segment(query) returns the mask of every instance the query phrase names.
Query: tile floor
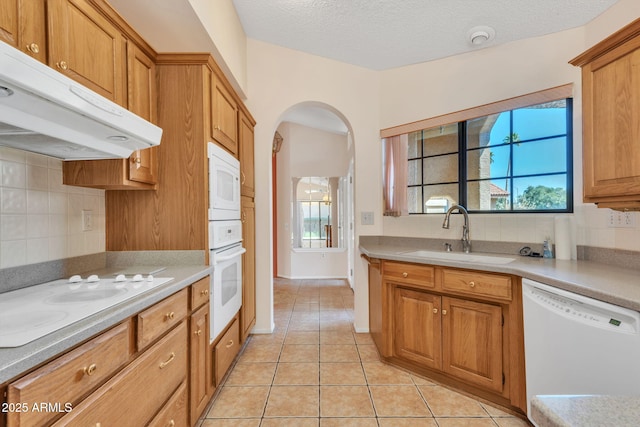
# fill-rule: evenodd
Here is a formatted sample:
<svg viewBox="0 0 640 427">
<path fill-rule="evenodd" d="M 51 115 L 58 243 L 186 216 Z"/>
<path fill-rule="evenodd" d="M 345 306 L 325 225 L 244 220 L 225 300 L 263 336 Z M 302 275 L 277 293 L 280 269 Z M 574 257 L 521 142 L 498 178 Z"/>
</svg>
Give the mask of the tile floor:
<svg viewBox="0 0 640 427">
<path fill-rule="evenodd" d="M 354 333 L 353 328 L 353 293 L 344 280 L 297 280 L 275 279 L 274 284 L 274 304 L 276 329 L 272 335 L 251 335 L 241 355 L 221 386 L 200 427 L 272 427 L 276 426 L 315 427 L 410 427 L 415 426 L 438 427 L 512 427 L 529 426 L 527 422 L 419 377 L 380 362 L 377 351 L 369 335 Z"/>
</svg>

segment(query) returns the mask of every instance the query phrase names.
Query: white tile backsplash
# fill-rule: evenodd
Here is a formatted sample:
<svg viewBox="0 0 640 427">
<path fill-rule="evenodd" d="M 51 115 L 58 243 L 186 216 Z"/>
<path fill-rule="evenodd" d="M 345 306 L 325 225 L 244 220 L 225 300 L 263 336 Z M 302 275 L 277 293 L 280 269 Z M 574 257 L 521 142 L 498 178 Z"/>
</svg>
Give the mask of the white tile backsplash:
<svg viewBox="0 0 640 427">
<path fill-rule="evenodd" d="M 62 185 L 62 161 L 51 157 L 26 152 L 5 147 L 0 148 L 0 268 L 5 268 L 105 251 L 105 198 L 103 190 L 89 189 Z M 82 231 L 82 209 L 93 210 L 93 231 Z"/>
</svg>

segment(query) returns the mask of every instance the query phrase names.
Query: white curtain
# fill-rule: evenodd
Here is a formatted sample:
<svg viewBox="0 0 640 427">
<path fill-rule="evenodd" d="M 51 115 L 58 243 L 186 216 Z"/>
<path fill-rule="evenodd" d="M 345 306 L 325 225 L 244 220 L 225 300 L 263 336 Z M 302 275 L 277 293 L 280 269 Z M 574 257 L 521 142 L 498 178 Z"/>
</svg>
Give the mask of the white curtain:
<svg viewBox="0 0 640 427">
<path fill-rule="evenodd" d="M 384 215 L 397 217 L 408 214 L 407 197 L 408 154 L 408 134 L 401 135 L 383 139 L 383 181 Z"/>
</svg>

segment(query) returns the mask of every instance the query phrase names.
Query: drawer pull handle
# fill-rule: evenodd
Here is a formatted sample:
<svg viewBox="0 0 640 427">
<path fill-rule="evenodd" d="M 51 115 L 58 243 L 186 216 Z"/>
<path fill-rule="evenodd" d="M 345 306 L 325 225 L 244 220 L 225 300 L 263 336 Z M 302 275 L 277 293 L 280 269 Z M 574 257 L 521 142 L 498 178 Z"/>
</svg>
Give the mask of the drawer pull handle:
<svg viewBox="0 0 640 427">
<path fill-rule="evenodd" d="M 175 352 L 171 352 L 170 356 L 169 357 L 165 362 L 161 362 L 159 365 L 159 368 L 162 369 L 172 362 L 175 358 L 176 356 Z"/>
<path fill-rule="evenodd" d="M 200 336 L 202 332 L 201 329 L 198 329 L 198 330 L 193 333 L 197 336 Z"/>
<path fill-rule="evenodd" d="M 175 426 L 175 422 L 172 418 L 169 422 L 168 426 L 170 427 L 174 427 Z"/>
<path fill-rule="evenodd" d="M 469 282 L 469 286 L 472 288 L 476 287 L 475 286 L 475 282 L 474 281 L 470 281 L 472 282 Z"/>
<path fill-rule="evenodd" d="M 30 52 L 34 54 L 38 54 L 39 52 L 39 47 L 37 43 L 31 43 L 26 46 L 26 49 Z"/>
<path fill-rule="evenodd" d="M 438 313 L 438 309 L 436 308 L 434 308 L 433 311 L 434 314 L 437 314 Z"/>
<path fill-rule="evenodd" d="M 445 315 L 447 314 L 447 310 L 442 310 L 442 314 Z"/>
<path fill-rule="evenodd" d="M 202 295 L 200 296 L 207 296 L 209 294 L 209 290 L 202 290 L 200 294 Z"/>
<path fill-rule="evenodd" d="M 59 69 L 66 70 L 68 69 L 68 63 L 67 65 L 66 61 L 59 61 L 61 62 L 57 62 L 56 65 Z"/>
<path fill-rule="evenodd" d="M 96 370 L 97 369 L 97 365 L 96 364 L 92 364 L 87 367 L 85 366 L 83 369 L 84 374 L 88 375 L 86 376 L 91 376 Z"/>
<path fill-rule="evenodd" d="M 405 279 L 406 278 L 408 277 L 408 273 L 407 272 L 403 272 L 402 275 Z"/>
<path fill-rule="evenodd" d="M 165 314 L 165 320 L 170 320 L 174 319 L 175 315 L 174 311 L 169 313 Z"/>
<path fill-rule="evenodd" d="M 95 424 L 95 427 L 101 427 L 101 423 L 99 422 Z"/>
<path fill-rule="evenodd" d="M 226 348 L 229 348 L 234 345 L 234 341 L 232 340 L 231 340 L 226 344 Z"/>
</svg>

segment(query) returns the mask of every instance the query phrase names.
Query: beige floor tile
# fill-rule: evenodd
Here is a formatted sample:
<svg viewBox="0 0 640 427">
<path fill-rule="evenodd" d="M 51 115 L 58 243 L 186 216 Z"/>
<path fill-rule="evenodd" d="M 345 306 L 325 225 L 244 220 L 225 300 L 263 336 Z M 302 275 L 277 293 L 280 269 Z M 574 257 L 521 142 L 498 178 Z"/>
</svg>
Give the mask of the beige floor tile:
<svg viewBox="0 0 640 427">
<path fill-rule="evenodd" d="M 272 386 L 265 411 L 265 417 L 319 417 L 319 390 L 317 386 Z"/>
<path fill-rule="evenodd" d="M 368 333 L 354 333 L 354 337 L 357 344 L 360 345 L 373 345 L 374 343 L 372 338 L 370 334 Z"/>
<path fill-rule="evenodd" d="M 436 418 L 437 422 L 440 427 L 496 427 L 496 425 L 491 418 Z"/>
<path fill-rule="evenodd" d="M 313 321 L 294 322 L 290 322 L 289 326 L 289 330 L 296 331 L 320 331 L 320 324 L 319 320 L 311 320 Z"/>
<path fill-rule="evenodd" d="M 438 384 L 434 382 L 422 377 L 416 375 L 410 374 L 411 377 L 415 384 L 417 385 L 434 386 Z"/>
<path fill-rule="evenodd" d="M 359 362 L 360 360 L 356 345 L 355 344 L 345 345 L 324 345 L 320 344 L 320 362 Z"/>
<path fill-rule="evenodd" d="M 273 362 L 277 362 L 283 345 L 277 344 L 264 344 L 249 342 L 239 358 L 240 363 Z"/>
<path fill-rule="evenodd" d="M 279 363 L 273 383 L 275 385 L 319 385 L 319 367 L 318 363 Z"/>
<path fill-rule="evenodd" d="M 276 363 L 243 363 L 241 364 L 237 364 L 233 370 L 230 373 L 224 385 L 271 385 L 276 368 Z"/>
<path fill-rule="evenodd" d="M 254 418 L 252 419 L 205 419 L 200 427 L 261 427 L 261 418 Z"/>
<path fill-rule="evenodd" d="M 320 316 L 318 312 L 294 312 L 291 317 L 290 322 L 292 323 L 307 322 L 318 321 L 320 320 Z"/>
<path fill-rule="evenodd" d="M 360 363 L 320 363 L 320 383 L 323 385 L 366 385 L 366 381 L 362 367 Z"/>
<path fill-rule="evenodd" d="M 522 419 L 515 417 L 496 417 L 498 418 L 493 418 L 494 422 L 500 427 L 530 427 L 532 424 Z"/>
<path fill-rule="evenodd" d="M 284 343 L 293 345 L 298 344 L 319 344 L 319 331 L 289 331 L 286 335 Z"/>
<path fill-rule="evenodd" d="M 319 418 L 311 418 L 294 417 L 290 418 L 264 418 L 260 427 L 318 427 L 319 423 Z"/>
<path fill-rule="evenodd" d="M 420 386 L 418 387 L 429 406 L 435 417 L 489 417 L 489 415 L 484 409 L 479 402 L 456 392 L 440 386 Z"/>
<path fill-rule="evenodd" d="M 434 418 L 417 418 L 379 418 L 378 421 L 380 427 L 439 427 Z"/>
<path fill-rule="evenodd" d="M 279 345 L 283 344 L 286 335 L 282 334 L 271 333 L 273 334 L 256 334 L 250 335 L 250 342 L 261 345 Z"/>
<path fill-rule="evenodd" d="M 367 386 L 320 386 L 320 417 L 373 417 L 375 414 Z"/>
<path fill-rule="evenodd" d="M 372 385 L 414 385 L 410 375 L 404 371 L 381 362 L 363 362 L 363 366 L 368 384 Z"/>
<path fill-rule="evenodd" d="M 380 361 L 380 356 L 375 345 L 356 345 L 362 362 L 376 361 Z"/>
<path fill-rule="evenodd" d="M 289 345 L 285 344 L 282 349 L 282 353 L 280 357 L 280 362 L 289 363 L 299 363 L 306 362 L 315 363 L 319 362 L 319 345 Z"/>
<path fill-rule="evenodd" d="M 253 418 L 262 416 L 269 391 L 269 386 L 227 387 L 225 386 L 217 397 L 207 415 L 206 418 Z"/>
<path fill-rule="evenodd" d="M 495 417 L 511 417 L 514 416 L 498 408 L 485 403 L 481 403 L 481 406 L 488 412 L 490 416 Z"/>
<path fill-rule="evenodd" d="M 375 418 L 320 418 L 320 427 L 378 427 L 378 424 Z"/>
<path fill-rule="evenodd" d="M 417 386 L 370 386 L 371 393 L 373 400 L 376 413 L 379 417 L 431 417 L 432 415 L 416 387 Z"/>
<path fill-rule="evenodd" d="M 320 331 L 320 344 L 338 345 L 339 344 L 348 344 L 355 345 L 355 340 L 352 332 L 340 331 Z"/>
</svg>

